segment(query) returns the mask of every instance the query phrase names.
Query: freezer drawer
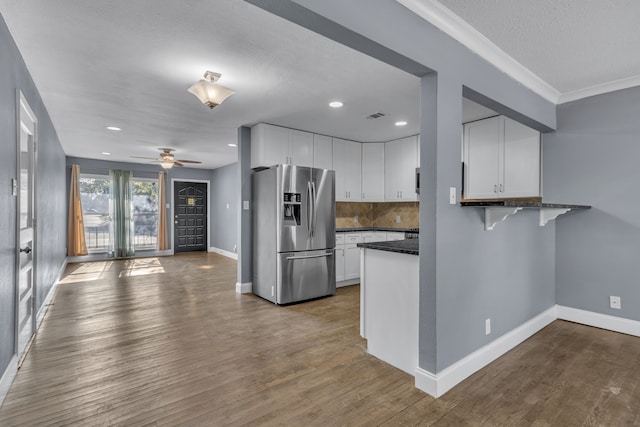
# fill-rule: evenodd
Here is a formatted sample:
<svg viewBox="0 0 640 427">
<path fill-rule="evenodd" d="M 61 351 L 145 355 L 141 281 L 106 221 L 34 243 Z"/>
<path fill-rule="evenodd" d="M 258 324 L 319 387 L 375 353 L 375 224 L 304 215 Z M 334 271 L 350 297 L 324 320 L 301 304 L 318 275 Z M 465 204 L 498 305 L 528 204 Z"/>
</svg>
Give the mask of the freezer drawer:
<svg viewBox="0 0 640 427">
<path fill-rule="evenodd" d="M 334 249 L 317 251 L 306 251 L 279 253 L 277 263 L 277 288 L 275 294 L 276 304 L 285 304 L 336 294 L 335 274 L 335 254 Z"/>
</svg>

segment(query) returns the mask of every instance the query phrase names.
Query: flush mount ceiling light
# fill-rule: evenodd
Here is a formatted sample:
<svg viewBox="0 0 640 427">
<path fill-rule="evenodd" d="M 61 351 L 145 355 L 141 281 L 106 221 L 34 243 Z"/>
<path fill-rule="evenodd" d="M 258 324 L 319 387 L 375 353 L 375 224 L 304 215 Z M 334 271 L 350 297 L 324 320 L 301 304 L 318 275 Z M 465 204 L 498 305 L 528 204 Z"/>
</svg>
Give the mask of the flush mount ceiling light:
<svg viewBox="0 0 640 427">
<path fill-rule="evenodd" d="M 106 129 L 112 131 L 121 131 L 122 129 L 118 127 L 112 126 L 107 126 Z"/>
<path fill-rule="evenodd" d="M 228 97 L 235 93 L 234 91 L 226 87 L 220 85 L 216 83 L 221 76 L 221 74 L 208 71 L 204 73 L 204 79 L 202 79 L 188 88 L 188 91 L 197 97 L 203 104 L 208 106 L 211 109 L 219 105 Z"/>
<path fill-rule="evenodd" d="M 403 126 L 407 125 L 407 122 L 405 121 L 399 121 L 395 122 L 395 125 L 398 126 Z"/>
<path fill-rule="evenodd" d="M 339 101 L 334 101 L 329 103 L 329 106 L 333 108 L 339 108 L 343 106 L 343 103 Z"/>
<path fill-rule="evenodd" d="M 237 147 L 237 144 L 231 143 L 229 143 L 228 146 L 231 147 Z"/>
</svg>

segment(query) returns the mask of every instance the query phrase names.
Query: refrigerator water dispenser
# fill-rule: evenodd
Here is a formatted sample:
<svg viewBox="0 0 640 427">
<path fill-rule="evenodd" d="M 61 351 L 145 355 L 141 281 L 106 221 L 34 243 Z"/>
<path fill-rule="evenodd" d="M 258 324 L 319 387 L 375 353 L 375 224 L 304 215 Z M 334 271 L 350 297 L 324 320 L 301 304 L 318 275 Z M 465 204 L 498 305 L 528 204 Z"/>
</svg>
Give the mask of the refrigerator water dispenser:
<svg viewBox="0 0 640 427">
<path fill-rule="evenodd" d="M 298 226 L 302 223 L 300 222 L 301 194 L 299 193 L 284 193 L 283 214 L 283 221 L 285 226 Z"/>
</svg>

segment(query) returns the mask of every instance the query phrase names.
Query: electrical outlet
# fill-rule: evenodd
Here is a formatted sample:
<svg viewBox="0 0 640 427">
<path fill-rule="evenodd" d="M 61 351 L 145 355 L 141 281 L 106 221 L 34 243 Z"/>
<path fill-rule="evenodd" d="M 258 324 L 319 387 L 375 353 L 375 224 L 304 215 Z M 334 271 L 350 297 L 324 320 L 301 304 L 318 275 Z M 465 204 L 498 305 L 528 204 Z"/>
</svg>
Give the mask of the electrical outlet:
<svg viewBox="0 0 640 427">
<path fill-rule="evenodd" d="M 359 222 L 359 218 L 356 214 L 356 216 L 354 216 L 354 222 L 357 223 Z"/>
<path fill-rule="evenodd" d="M 401 222 L 401 218 L 400 215 L 396 215 L 396 223 L 400 223 Z"/>
<path fill-rule="evenodd" d="M 236 253 L 237 253 L 237 245 L 234 245 L 233 248 L 233 252 Z"/>
<path fill-rule="evenodd" d="M 249 202 L 248 200 L 244 200 L 243 203 L 243 210 L 249 210 Z"/>
<path fill-rule="evenodd" d="M 455 205 L 457 201 L 456 191 L 456 187 L 450 187 L 450 197 L 449 202 L 451 205 Z"/>
<path fill-rule="evenodd" d="M 229 209 L 230 207 L 229 203 L 226 204 L 226 209 Z"/>
<path fill-rule="evenodd" d="M 615 309 L 621 309 L 621 298 L 618 296 L 610 296 L 610 308 Z"/>
<path fill-rule="evenodd" d="M 485 335 L 489 335 L 491 332 L 491 319 L 489 318 L 485 320 Z"/>
</svg>

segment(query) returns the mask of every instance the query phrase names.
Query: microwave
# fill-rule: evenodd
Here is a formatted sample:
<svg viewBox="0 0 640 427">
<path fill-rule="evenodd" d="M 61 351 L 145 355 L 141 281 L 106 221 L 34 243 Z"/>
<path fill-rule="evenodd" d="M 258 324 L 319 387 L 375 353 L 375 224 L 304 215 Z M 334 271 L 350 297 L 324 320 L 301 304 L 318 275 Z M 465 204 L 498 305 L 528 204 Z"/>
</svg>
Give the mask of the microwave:
<svg viewBox="0 0 640 427">
<path fill-rule="evenodd" d="M 415 169 L 415 185 L 416 193 L 419 194 L 420 194 L 420 169 L 419 167 Z"/>
</svg>

